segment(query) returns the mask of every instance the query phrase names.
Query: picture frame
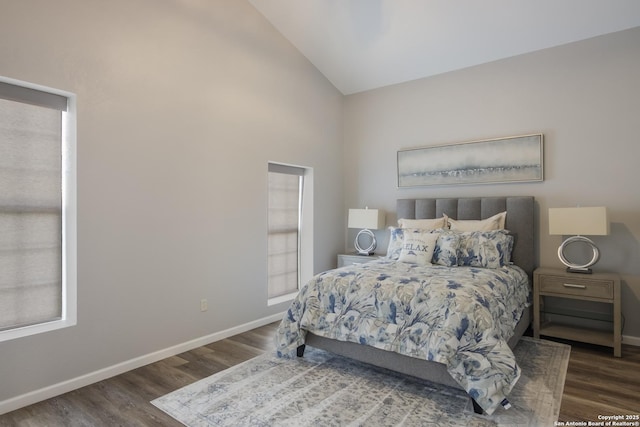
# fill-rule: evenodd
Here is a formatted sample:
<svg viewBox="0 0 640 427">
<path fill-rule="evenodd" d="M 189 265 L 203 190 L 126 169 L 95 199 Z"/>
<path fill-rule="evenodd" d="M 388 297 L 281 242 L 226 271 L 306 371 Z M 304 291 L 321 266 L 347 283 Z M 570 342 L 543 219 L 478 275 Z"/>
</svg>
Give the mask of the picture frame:
<svg viewBox="0 0 640 427">
<path fill-rule="evenodd" d="M 543 134 L 539 133 L 433 146 L 401 150 L 397 151 L 397 183 L 399 188 L 419 186 L 475 184 L 526 182 L 543 181 L 544 139 Z"/>
</svg>

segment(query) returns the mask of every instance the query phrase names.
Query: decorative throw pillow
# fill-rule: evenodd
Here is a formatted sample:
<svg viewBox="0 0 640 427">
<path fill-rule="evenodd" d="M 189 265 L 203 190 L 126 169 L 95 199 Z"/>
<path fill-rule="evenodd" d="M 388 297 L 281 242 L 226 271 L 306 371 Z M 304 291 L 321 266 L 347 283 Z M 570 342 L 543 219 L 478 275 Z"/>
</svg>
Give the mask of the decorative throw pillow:
<svg viewBox="0 0 640 427">
<path fill-rule="evenodd" d="M 397 227 L 390 226 L 388 228 L 390 232 L 389 242 L 387 247 L 387 251 L 386 258 L 393 260 L 398 260 L 400 254 L 403 247 L 405 233 L 410 232 L 419 232 L 440 233 L 449 230 L 447 229 L 421 230 L 422 229 L 409 229 Z"/>
<path fill-rule="evenodd" d="M 448 223 L 451 230 L 464 231 L 483 231 L 500 230 L 504 229 L 506 220 L 506 211 L 505 211 L 483 220 L 454 220 L 448 217 Z"/>
<path fill-rule="evenodd" d="M 440 233 L 432 233 L 422 230 L 405 230 L 404 234 L 403 245 L 399 258 L 399 261 L 423 265 L 430 265 L 433 255 L 436 243 Z"/>
<path fill-rule="evenodd" d="M 511 254 L 513 246 L 513 236 L 509 235 L 507 230 L 495 230 L 491 231 L 482 231 L 464 232 L 460 234 L 460 244 L 458 252 L 458 265 L 486 268 L 498 268 L 507 265 L 511 262 Z"/>
<path fill-rule="evenodd" d="M 404 231 L 402 228 L 390 226 L 389 228 L 390 234 L 386 258 L 393 260 L 398 260 L 403 245 Z"/>
<path fill-rule="evenodd" d="M 447 230 L 442 230 L 437 240 L 432 259 L 432 263 L 449 267 L 458 265 L 458 253 L 461 237 L 460 233 Z"/>
<path fill-rule="evenodd" d="M 398 220 L 398 225 L 402 228 L 408 229 L 407 228 L 428 230 L 432 230 L 444 228 L 448 228 L 447 221 L 447 216 L 442 216 L 444 217 L 433 219 L 406 219 L 402 218 Z"/>
</svg>

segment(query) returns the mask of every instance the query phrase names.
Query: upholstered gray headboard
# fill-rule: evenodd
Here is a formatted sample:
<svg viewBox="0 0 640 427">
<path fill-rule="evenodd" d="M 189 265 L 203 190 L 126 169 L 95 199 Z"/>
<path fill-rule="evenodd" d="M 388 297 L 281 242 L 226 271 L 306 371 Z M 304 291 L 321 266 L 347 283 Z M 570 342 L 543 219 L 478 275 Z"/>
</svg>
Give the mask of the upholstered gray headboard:
<svg viewBox="0 0 640 427">
<path fill-rule="evenodd" d="M 460 220 L 485 219 L 498 213 L 507 211 L 505 228 L 514 236 L 514 248 L 512 254 L 512 261 L 523 269 L 531 276 L 536 266 L 536 257 L 534 235 L 534 198 L 527 196 L 512 197 L 462 198 L 435 198 L 413 199 L 397 199 L 397 218 L 418 219 L 438 218 L 445 214 L 451 218 Z"/>
</svg>

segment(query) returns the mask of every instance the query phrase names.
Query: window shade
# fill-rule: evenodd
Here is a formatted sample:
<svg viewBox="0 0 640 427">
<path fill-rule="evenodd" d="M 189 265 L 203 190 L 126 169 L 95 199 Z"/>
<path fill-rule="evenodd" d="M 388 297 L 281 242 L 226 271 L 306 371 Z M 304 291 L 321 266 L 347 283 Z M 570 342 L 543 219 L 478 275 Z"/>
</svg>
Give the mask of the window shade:
<svg viewBox="0 0 640 427">
<path fill-rule="evenodd" d="M 303 174 L 305 170 L 302 168 L 270 163 L 268 177 L 268 197 L 269 201 L 268 210 L 268 299 L 292 293 L 298 291 L 300 258 L 300 230 Z"/>
<path fill-rule="evenodd" d="M 62 148 L 62 111 L 66 110 L 66 98 L 31 89 L 0 82 L 0 102 L 0 330 L 25 326 L 60 319 L 62 315 Z"/>
</svg>

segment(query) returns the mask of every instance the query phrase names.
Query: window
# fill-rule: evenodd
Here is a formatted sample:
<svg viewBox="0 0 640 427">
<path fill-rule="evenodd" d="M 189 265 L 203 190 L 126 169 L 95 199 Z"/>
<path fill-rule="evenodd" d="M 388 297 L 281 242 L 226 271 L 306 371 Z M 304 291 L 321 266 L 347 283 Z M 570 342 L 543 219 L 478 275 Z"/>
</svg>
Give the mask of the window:
<svg viewBox="0 0 640 427">
<path fill-rule="evenodd" d="M 311 174 L 308 168 L 273 163 L 269 163 L 268 168 L 268 294 L 269 304 L 273 304 L 291 299 L 297 293 L 299 285 L 309 269 L 304 261 L 309 259 L 307 252 L 309 241 L 311 214 L 307 215 L 310 204 L 307 200 L 310 194 Z"/>
<path fill-rule="evenodd" d="M 73 325 L 76 321 L 76 258 L 75 97 L 71 94 L 0 77 L 0 341 L 12 339 Z"/>
</svg>

